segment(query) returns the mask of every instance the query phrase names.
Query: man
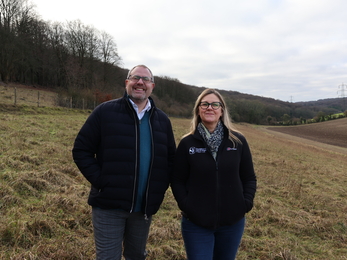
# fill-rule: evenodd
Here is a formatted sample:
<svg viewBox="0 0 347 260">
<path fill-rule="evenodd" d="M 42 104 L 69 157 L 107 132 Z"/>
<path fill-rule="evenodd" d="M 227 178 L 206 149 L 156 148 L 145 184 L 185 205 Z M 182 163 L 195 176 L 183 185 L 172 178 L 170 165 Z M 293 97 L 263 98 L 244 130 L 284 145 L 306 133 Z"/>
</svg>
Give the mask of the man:
<svg viewBox="0 0 347 260">
<path fill-rule="evenodd" d="M 84 176 L 92 184 L 88 202 L 92 207 L 92 215 L 97 259 L 112 259 L 121 260 L 122 251 L 126 260 L 141 260 L 146 258 L 146 246 L 151 220 L 151 216 L 157 212 L 162 201 L 169 184 L 169 177 L 173 162 L 176 147 L 171 124 L 167 116 L 155 106 L 153 100 L 149 97 L 155 86 L 153 74 L 149 68 L 143 65 L 138 65 L 129 71 L 125 84 L 126 94 L 121 98 L 100 104 L 91 114 L 77 135 L 72 152 L 74 161 Z"/>
</svg>

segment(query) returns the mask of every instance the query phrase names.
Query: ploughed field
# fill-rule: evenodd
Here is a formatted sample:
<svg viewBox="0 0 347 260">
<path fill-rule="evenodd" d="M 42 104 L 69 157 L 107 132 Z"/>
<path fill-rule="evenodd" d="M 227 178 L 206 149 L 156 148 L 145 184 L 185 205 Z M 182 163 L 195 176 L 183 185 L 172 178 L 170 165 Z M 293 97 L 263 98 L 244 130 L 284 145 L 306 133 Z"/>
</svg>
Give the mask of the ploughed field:
<svg viewBox="0 0 347 260">
<path fill-rule="evenodd" d="M 284 127 L 286 126 L 276 127 L 269 127 L 266 129 L 273 131 L 291 135 L 302 138 L 308 139 L 314 141 L 336 146 L 347 148 L 347 118 L 343 118 L 341 119 L 337 119 L 323 122 L 319 123 L 314 123 L 306 125 L 292 126 Z"/>
</svg>

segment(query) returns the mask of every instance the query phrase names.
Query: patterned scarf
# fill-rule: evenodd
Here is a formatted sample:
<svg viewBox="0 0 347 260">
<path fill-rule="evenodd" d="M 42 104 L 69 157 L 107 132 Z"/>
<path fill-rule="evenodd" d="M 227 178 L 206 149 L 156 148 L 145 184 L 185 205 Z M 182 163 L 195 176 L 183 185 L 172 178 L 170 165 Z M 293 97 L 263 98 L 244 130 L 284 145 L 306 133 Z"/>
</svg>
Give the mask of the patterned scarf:
<svg viewBox="0 0 347 260">
<path fill-rule="evenodd" d="M 224 135 L 224 133 L 223 124 L 219 121 L 213 133 L 210 133 L 206 127 L 200 122 L 197 127 L 198 131 L 205 141 L 210 149 L 215 160 L 218 150 L 218 149 L 223 139 Z"/>
</svg>

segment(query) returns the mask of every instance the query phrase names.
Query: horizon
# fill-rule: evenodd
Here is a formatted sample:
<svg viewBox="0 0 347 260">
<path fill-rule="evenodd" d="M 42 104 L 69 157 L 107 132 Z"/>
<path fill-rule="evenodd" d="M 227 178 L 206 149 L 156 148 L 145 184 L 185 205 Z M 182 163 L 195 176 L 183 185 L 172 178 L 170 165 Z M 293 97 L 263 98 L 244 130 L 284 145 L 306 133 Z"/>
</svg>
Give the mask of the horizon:
<svg viewBox="0 0 347 260">
<path fill-rule="evenodd" d="M 79 20 L 84 24 L 106 32 L 113 37 L 117 45 L 123 68 L 132 68 L 134 65 L 144 63 L 157 75 L 163 75 L 178 79 L 188 85 L 236 91 L 253 95 L 268 97 L 287 102 L 302 102 L 339 97 L 339 86 L 347 81 L 347 50 L 345 46 L 347 42 L 347 35 L 340 33 L 347 30 L 347 25 L 344 21 L 347 2 L 340 0 L 335 0 L 333 4 L 327 0 L 301 2 L 285 0 L 280 1 L 262 0 L 242 2 L 223 0 L 218 0 L 212 3 L 207 2 L 202 5 L 199 1 L 174 1 L 158 2 L 150 0 L 145 3 L 137 0 L 133 1 L 130 9 L 128 3 L 120 3 L 109 0 L 103 0 L 96 5 L 92 2 L 63 0 L 51 2 L 44 0 L 32 0 L 38 13 L 44 20 L 64 23 Z M 176 6 L 184 6 L 183 10 Z"/>
</svg>

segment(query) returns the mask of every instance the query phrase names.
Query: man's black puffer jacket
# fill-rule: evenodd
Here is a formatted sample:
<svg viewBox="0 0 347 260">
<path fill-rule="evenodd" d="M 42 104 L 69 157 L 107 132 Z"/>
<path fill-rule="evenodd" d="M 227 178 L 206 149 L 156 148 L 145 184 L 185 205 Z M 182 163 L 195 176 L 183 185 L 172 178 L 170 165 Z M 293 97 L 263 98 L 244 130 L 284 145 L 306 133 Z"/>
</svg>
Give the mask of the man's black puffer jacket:
<svg viewBox="0 0 347 260">
<path fill-rule="evenodd" d="M 132 212 L 136 198 L 139 158 L 139 151 L 138 147 L 139 141 L 139 121 L 136 113 L 126 95 L 122 98 L 109 101 L 101 104 L 93 111 L 81 129 L 76 138 L 72 152 L 74 161 L 84 176 L 92 185 L 88 201 L 91 206 L 107 209 L 122 209 L 128 212 Z M 169 184 L 169 177 L 173 164 L 174 154 L 176 148 L 171 123 L 165 113 L 155 107 L 153 100 L 149 98 L 152 106 L 150 113 L 150 124 L 152 139 L 152 159 L 145 199 L 143 203 L 142 212 L 148 216 L 155 214 L 159 208 Z"/>
</svg>

